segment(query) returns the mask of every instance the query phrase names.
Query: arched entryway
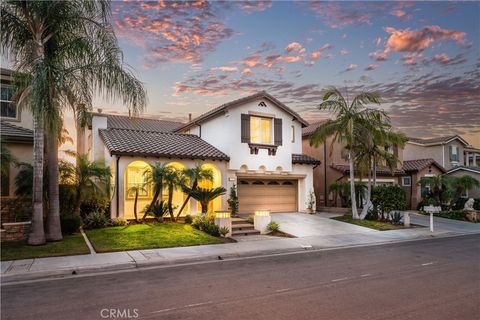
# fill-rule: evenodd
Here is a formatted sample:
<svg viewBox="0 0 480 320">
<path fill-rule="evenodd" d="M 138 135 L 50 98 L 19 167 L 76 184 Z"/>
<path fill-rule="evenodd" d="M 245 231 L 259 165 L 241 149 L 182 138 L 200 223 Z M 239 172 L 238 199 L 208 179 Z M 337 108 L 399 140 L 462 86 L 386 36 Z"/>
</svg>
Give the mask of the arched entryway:
<svg viewBox="0 0 480 320">
<path fill-rule="evenodd" d="M 141 211 L 148 205 L 149 205 L 153 197 L 152 187 L 146 182 L 148 181 L 146 172 L 150 165 L 144 161 L 133 161 L 127 165 L 124 175 L 125 186 L 124 213 L 124 219 L 134 219 L 134 211 L 135 193 L 138 192 L 137 211 L 138 217 L 142 216 Z"/>
<path fill-rule="evenodd" d="M 203 180 L 199 182 L 199 187 L 209 189 L 223 186 L 222 185 L 222 180 L 221 171 L 213 164 L 207 163 L 202 165 L 202 169 L 210 169 L 213 174 L 213 181 Z M 208 211 L 213 212 L 222 209 L 222 201 L 221 197 L 218 197 L 209 203 Z M 201 207 L 198 202 L 197 207 L 198 212 L 201 212 Z"/>
</svg>

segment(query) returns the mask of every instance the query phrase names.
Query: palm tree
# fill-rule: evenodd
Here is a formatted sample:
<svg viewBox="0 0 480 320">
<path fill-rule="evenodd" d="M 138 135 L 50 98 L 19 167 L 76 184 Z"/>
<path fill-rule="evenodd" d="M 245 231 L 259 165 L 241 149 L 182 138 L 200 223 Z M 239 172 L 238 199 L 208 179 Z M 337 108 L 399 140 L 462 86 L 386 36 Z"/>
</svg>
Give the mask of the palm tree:
<svg viewBox="0 0 480 320">
<path fill-rule="evenodd" d="M 137 208 L 138 198 L 139 193 L 143 191 L 144 192 L 146 192 L 146 186 L 142 184 L 138 185 L 137 185 L 130 187 L 127 191 L 127 192 L 129 195 L 134 194 L 134 217 L 136 222 L 138 222 Z"/>
<path fill-rule="evenodd" d="M 185 179 L 182 171 L 170 166 L 166 167 L 170 170 L 166 170 L 164 177 L 164 182 L 167 187 L 168 197 L 167 203 L 168 205 L 168 210 L 172 221 L 176 220 L 174 213 L 173 202 L 173 194 L 175 190 L 182 187 L 185 183 L 184 184 Z"/>
<path fill-rule="evenodd" d="M 449 192 L 452 181 L 451 177 L 439 174 L 434 176 L 428 177 L 422 177 L 419 183 L 422 188 L 429 187 L 429 192 L 427 196 L 434 199 L 436 205 L 440 205 L 444 204 L 449 196 Z"/>
<path fill-rule="evenodd" d="M 183 170 L 183 174 L 190 183 L 189 188 L 194 189 L 198 188 L 198 183 L 202 181 L 208 181 L 213 182 L 213 178 L 214 178 L 212 169 L 207 169 L 203 168 L 201 164 L 197 163 L 194 168 L 187 168 Z M 188 194 L 177 215 L 177 219 L 180 216 L 187 204 L 191 197 L 189 194 Z"/>
<path fill-rule="evenodd" d="M 194 199 L 201 203 L 202 216 L 206 214 L 208 210 L 208 204 L 215 199 L 220 196 L 226 193 L 226 189 L 222 187 L 212 188 L 213 189 L 199 188 L 194 189 L 184 186 L 183 191 L 188 194 Z"/>
<path fill-rule="evenodd" d="M 60 162 L 60 180 L 63 184 L 67 184 L 75 186 L 76 193 L 75 197 L 74 212 L 80 216 L 80 208 L 81 202 L 92 194 L 98 194 L 108 196 L 109 185 L 111 174 L 110 168 L 105 166 L 102 162 L 90 162 L 85 155 L 83 156 L 78 156 L 76 160 L 76 164 L 72 164 L 71 162 L 63 161 Z"/>
<path fill-rule="evenodd" d="M 355 177 L 354 170 L 355 152 L 354 148 L 358 143 L 361 137 L 362 131 L 366 128 L 371 129 L 374 124 L 378 123 L 378 119 L 386 116 L 384 111 L 367 108 L 366 105 L 371 104 L 380 104 L 380 96 L 376 93 L 365 92 L 355 97 L 350 105 L 337 89 L 333 88 L 326 92 L 319 106 L 320 110 L 328 111 L 334 113 L 336 117 L 334 120 L 330 120 L 324 123 L 314 132 L 310 138 L 310 145 L 317 147 L 321 144 L 326 142 L 327 138 L 333 137 L 330 149 L 330 155 L 333 150 L 333 145 L 337 142 L 345 144 L 348 153 L 350 172 L 350 188 L 352 211 L 352 218 L 359 219 L 355 194 L 355 187 L 354 183 Z"/>
<path fill-rule="evenodd" d="M 157 203 L 158 199 L 162 199 L 162 194 L 164 186 L 165 176 L 170 169 L 171 168 L 159 162 L 158 162 L 153 165 L 150 165 L 144 173 L 146 182 L 147 185 L 151 185 L 153 189 L 154 194 L 151 202 L 145 210 L 142 220 L 144 220 L 148 214 Z"/>
<path fill-rule="evenodd" d="M 91 109 L 92 97 L 97 93 L 112 99 L 119 97 L 136 113 L 145 106 L 146 98 L 142 84 L 129 72 L 124 70 L 122 54 L 110 23 L 110 7 L 108 1 L 4 1 L 1 5 L 1 25 L 2 53 L 6 58 L 13 57 L 16 62 L 14 66 L 16 71 L 13 76 L 15 85 L 20 89 L 18 100 L 19 104 L 25 103 L 31 109 L 34 120 L 34 190 L 33 194 L 34 212 L 32 219 L 32 231 L 29 238 L 29 244 L 41 244 L 45 242 L 43 227 L 42 190 L 43 169 L 44 129 L 49 133 L 49 153 L 52 157 L 49 166 L 53 176 L 58 170 L 58 151 L 55 145 L 56 135 L 62 107 L 66 105 L 67 98 L 80 103 L 76 105 L 86 105 Z M 58 201 L 58 195 L 52 186 L 51 201 Z M 58 223 L 59 219 L 49 219 L 49 223 Z M 49 226 L 48 230 L 58 230 L 60 228 Z M 57 180 L 52 179 L 49 183 L 58 184 Z M 59 216 L 55 210 L 49 214 Z M 58 238 L 58 234 L 48 236 Z"/>
<path fill-rule="evenodd" d="M 16 158 L 12 155 L 9 149 L 5 146 L 5 142 L 3 138 L 1 136 L 0 139 L 0 155 L 1 175 L 6 177 L 9 173 L 11 164 L 15 164 L 17 162 Z"/>
</svg>

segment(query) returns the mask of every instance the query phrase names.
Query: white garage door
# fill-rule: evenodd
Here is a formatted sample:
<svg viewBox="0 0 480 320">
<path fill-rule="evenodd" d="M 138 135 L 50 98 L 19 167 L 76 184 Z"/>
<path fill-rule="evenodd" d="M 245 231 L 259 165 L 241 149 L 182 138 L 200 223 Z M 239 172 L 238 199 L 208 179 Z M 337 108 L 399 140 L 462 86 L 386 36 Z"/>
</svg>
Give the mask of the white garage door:
<svg viewBox="0 0 480 320">
<path fill-rule="evenodd" d="M 238 186 L 239 212 L 242 213 L 253 213 L 257 210 L 269 210 L 272 212 L 293 212 L 297 211 L 297 181 L 293 180 L 255 180 L 239 179 Z"/>
</svg>

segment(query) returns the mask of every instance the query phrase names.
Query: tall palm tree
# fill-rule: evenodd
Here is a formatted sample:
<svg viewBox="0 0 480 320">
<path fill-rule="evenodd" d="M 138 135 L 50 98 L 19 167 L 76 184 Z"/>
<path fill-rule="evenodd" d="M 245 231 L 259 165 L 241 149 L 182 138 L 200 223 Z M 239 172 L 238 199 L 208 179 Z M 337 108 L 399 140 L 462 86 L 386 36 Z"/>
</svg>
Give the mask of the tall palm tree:
<svg viewBox="0 0 480 320">
<path fill-rule="evenodd" d="M 172 221 L 177 220 L 174 214 L 173 201 L 173 197 L 174 191 L 182 187 L 185 183 L 184 184 L 185 179 L 182 171 L 168 165 L 169 170 L 166 171 L 164 177 L 164 182 L 167 187 L 168 197 L 167 203 L 168 205 L 168 210 Z"/>
<path fill-rule="evenodd" d="M 10 150 L 6 147 L 4 139 L 0 136 L 0 158 L 1 172 L 2 176 L 5 176 L 9 174 L 9 172 L 11 164 L 15 164 L 17 161 L 15 157 L 11 154 Z"/>
<path fill-rule="evenodd" d="M 42 194 L 44 135 L 44 124 L 50 133 L 47 138 L 51 141 L 49 153 L 52 158 L 49 167 L 53 174 L 58 171 L 58 156 L 55 144 L 58 121 L 61 116 L 61 110 L 66 104 L 67 97 L 91 107 L 92 99 L 96 92 L 113 99 L 119 97 L 136 113 L 145 107 L 146 97 L 142 84 L 129 72 L 124 70 L 123 57 L 110 23 L 110 7 L 108 1 L 92 1 L 3 1 L 1 5 L 1 24 L 2 54 L 8 58 L 13 57 L 16 62 L 13 69 L 22 73 L 14 73 L 14 81 L 22 91 L 17 101 L 27 104 L 32 112 L 34 120 L 34 190 L 33 194 L 34 210 L 32 221 L 32 231 L 29 238 L 29 244 L 41 244 L 45 242 L 43 226 Z M 58 201 L 58 197 L 52 187 L 53 195 L 50 201 Z M 51 219 L 50 223 L 58 223 L 58 219 Z M 55 179 L 49 183 L 59 184 Z M 59 228 L 46 228 L 50 230 L 59 230 Z M 58 216 L 58 212 L 49 213 Z M 49 237 L 58 238 L 58 234 Z"/>
<path fill-rule="evenodd" d="M 348 152 L 350 177 L 350 187 L 352 211 L 352 218 L 359 219 L 355 194 L 355 175 L 354 170 L 355 152 L 354 148 L 358 143 L 361 137 L 362 131 L 366 128 L 371 129 L 380 117 L 385 116 L 385 111 L 368 108 L 365 105 L 372 104 L 380 105 L 380 97 L 378 93 L 372 93 L 368 92 L 362 93 L 355 97 L 350 104 L 347 101 L 337 89 L 333 88 L 326 92 L 319 106 L 319 110 L 333 112 L 335 116 L 335 120 L 330 120 L 324 123 L 314 132 L 310 138 L 310 145 L 316 147 L 326 142 L 327 138 L 332 137 L 332 143 L 330 147 L 330 154 L 332 153 L 334 144 L 338 142 L 345 145 Z"/>
<path fill-rule="evenodd" d="M 192 189 L 196 189 L 198 187 L 198 183 L 202 181 L 209 181 L 213 182 L 213 178 L 214 178 L 212 170 L 203 168 L 201 164 L 197 163 L 194 168 L 187 168 L 183 170 L 183 173 L 190 185 L 189 187 Z M 188 193 L 187 197 L 178 212 L 177 219 L 181 214 L 186 206 L 191 197 Z"/>
<path fill-rule="evenodd" d="M 151 185 L 154 193 L 151 203 L 149 205 L 146 209 L 142 218 L 143 221 L 148 214 L 157 203 L 158 199 L 162 199 L 162 195 L 164 187 L 165 175 L 171 169 L 166 165 L 162 163 L 158 162 L 153 165 L 150 165 L 144 173 L 146 182 L 147 185 Z"/>
<path fill-rule="evenodd" d="M 208 210 L 208 204 L 215 199 L 220 196 L 226 193 L 226 189 L 222 187 L 212 188 L 213 189 L 199 188 L 194 189 L 184 186 L 184 192 L 188 194 L 193 198 L 198 201 L 201 205 L 202 215 L 206 214 Z"/>
<path fill-rule="evenodd" d="M 142 192 L 146 192 L 147 190 L 145 185 L 141 184 L 140 185 L 136 185 L 131 187 L 127 190 L 127 192 L 129 195 L 133 194 L 134 196 L 134 216 L 135 222 L 138 222 L 137 206 L 139 193 Z"/>
<path fill-rule="evenodd" d="M 88 160 L 87 156 L 83 155 L 84 156 L 78 156 L 76 160 L 76 164 L 66 161 L 60 161 L 60 179 L 61 183 L 75 186 L 76 193 L 75 197 L 74 212 L 80 216 L 80 207 L 82 200 L 86 199 L 89 195 L 98 194 L 108 196 L 106 193 L 109 188 L 111 173 L 110 168 L 105 166 L 102 162 L 92 162 Z"/>
</svg>

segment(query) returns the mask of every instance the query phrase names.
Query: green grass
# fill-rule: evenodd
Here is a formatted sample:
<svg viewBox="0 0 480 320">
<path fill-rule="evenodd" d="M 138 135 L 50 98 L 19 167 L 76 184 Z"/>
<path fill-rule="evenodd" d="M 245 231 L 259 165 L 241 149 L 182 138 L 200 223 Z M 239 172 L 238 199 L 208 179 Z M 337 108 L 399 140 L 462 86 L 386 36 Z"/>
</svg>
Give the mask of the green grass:
<svg viewBox="0 0 480 320">
<path fill-rule="evenodd" d="M 192 225 L 176 223 L 163 223 L 159 224 L 139 224 L 127 226 L 110 227 L 99 229 L 87 230 L 86 232 L 92 244 L 97 252 L 107 252 L 129 250 L 189 246 L 222 243 L 224 242 L 220 239 L 209 235 L 190 226 Z"/>
<path fill-rule="evenodd" d="M 346 215 L 342 216 L 341 216 L 330 218 L 332 219 L 360 226 L 382 231 L 394 230 L 406 228 L 402 225 L 394 225 L 390 223 L 386 222 L 369 220 L 361 220 L 353 219 L 352 216 Z"/>
<path fill-rule="evenodd" d="M 1 242 L 1 261 L 24 259 L 60 256 L 84 254 L 89 254 L 89 250 L 81 234 L 75 234 L 73 235 L 64 236 L 64 241 L 54 242 L 48 242 L 47 244 L 39 246 L 31 246 L 27 245 L 26 241 Z"/>
</svg>

